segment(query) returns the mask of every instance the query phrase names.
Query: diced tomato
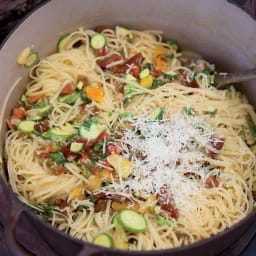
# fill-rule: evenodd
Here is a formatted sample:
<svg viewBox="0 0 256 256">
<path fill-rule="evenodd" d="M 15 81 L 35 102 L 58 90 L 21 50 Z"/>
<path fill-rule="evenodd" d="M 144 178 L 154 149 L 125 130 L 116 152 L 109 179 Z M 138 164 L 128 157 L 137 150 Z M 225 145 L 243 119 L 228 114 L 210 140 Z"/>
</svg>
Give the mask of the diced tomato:
<svg viewBox="0 0 256 256">
<path fill-rule="evenodd" d="M 25 113 L 25 108 L 23 107 L 15 107 L 14 109 L 13 107 L 12 115 L 17 118 L 21 120 L 25 119 L 26 114 Z"/>
<path fill-rule="evenodd" d="M 188 87 L 195 88 L 199 88 L 199 84 L 195 81 L 197 80 L 193 80 L 190 82 L 185 82 L 185 85 Z"/>
<path fill-rule="evenodd" d="M 113 153 L 117 154 L 120 154 L 120 150 L 121 151 L 119 146 L 116 144 L 112 143 L 108 143 L 107 146 L 107 153 L 110 154 L 115 154 Z"/>
<path fill-rule="evenodd" d="M 61 149 L 63 150 L 61 150 L 66 159 L 70 159 L 68 160 L 74 159 L 78 157 L 78 154 L 74 153 L 70 151 L 71 143 L 71 142 L 67 144 Z"/>
<path fill-rule="evenodd" d="M 21 120 L 13 116 L 10 116 L 7 120 L 7 124 L 10 129 L 15 130 L 17 129 L 17 126 L 18 124 Z"/>
<path fill-rule="evenodd" d="M 107 55 L 108 51 L 108 49 L 109 48 L 105 47 L 104 48 L 97 50 L 94 51 L 95 56 L 98 57 Z"/>
<path fill-rule="evenodd" d="M 136 54 L 129 59 L 127 60 L 126 64 L 130 65 L 135 64 L 141 65 L 141 64 L 143 60 L 144 59 L 142 54 L 140 53 L 138 53 Z"/>
<path fill-rule="evenodd" d="M 88 81 L 87 77 L 83 76 L 84 75 L 79 75 L 77 79 L 77 83 L 82 82 L 83 83 L 83 87 L 89 85 L 89 81 Z"/>
<path fill-rule="evenodd" d="M 38 101 L 45 95 L 41 93 L 37 94 L 28 96 L 28 98 L 27 98 L 29 103 L 32 104 L 36 103 Z"/>
<path fill-rule="evenodd" d="M 140 65 L 136 64 L 135 64 L 131 67 L 130 72 L 134 77 L 138 77 L 141 70 L 141 69 Z"/>
<path fill-rule="evenodd" d="M 218 179 L 216 177 L 212 175 L 210 175 L 206 180 L 206 182 L 205 182 L 207 186 L 207 187 L 211 188 L 216 187 L 218 187 L 219 183 Z"/>
<path fill-rule="evenodd" d="M 66 172 L 65 168 L 64 168 L 60 166 L 61 167 L 56 167 L 58 168 L 54 169 L 54 174 L 57 176 L 61 175 L 65 173 L 66 173 Z"/>
<path fill-rule="evenodd" d="M 111 167 L 113 166 L 109 163 L 107 159 L 105 159 L 103 165 L 106 167 Z"/>
<path fill-rule="evenodd" d="M 55 204 L 57 207 L 64 208 L 66 205 L 66 201 L 64 199 L 58 198 L 55 200 Z"/>
<path fill-rule="evenodd" d="M 80 162 L 85 165 L 88 163 L 88 155 L 84 153 L 80 159 Z"/>
<path fill-rule="evenodd" d="M 46 118 L 43 123 L 37 123 L 34 125 L 34 129 L 37 131 L 41 132 L 45 132 L 49 130 L 49 122 Z"/>
<path fill-rule="evenodd" d="M 73 93 L 75 91 L 75 87 L 73 83 L 69 83 L 65 85 L 60 94 L 63 95 L 67 95 Z"/>
<path fill-rule="evenodd" d="M 84 151 L 85 151 L 93 145 L 92 141 L 87 140 L 87 139 L 82 138 L 79 138 L 75 139 L 75 142 L 82 143 L 84 144 L 84 148 L 83 146 Z"/>
<path fill-rule="evenodd" d="M 36 152 L 36 156 L 38 156 L 40 158 L 45 158 L 49 157 L 51 151 L 51 147 L 49 145 L 42 148 L 42 149 Z"/>
<path fill-rule="evenodd" d="M 100 199 L 95 202 L 95 207 L 94 205 L 95 212 L 105 211 L 107 206 L 107 200 Z"/>
<path fill-rule="evenodd" d="M 122 56 L 118 54 L 114 54 L 109 57 L 105 59 L 101 60 L 97 60 L 97 63 L 101 68 L 106 69 L 107 66 L 112 63 L 118 61 L 122 59 Z"/>
<path fill-rule="evenodd" d="M 150 71 L 152 75 L 156 78 L 160 77 L 163 73 L 161 70 L 155 69 L 153 69 Z"/>
<path fill-rule="evenodd" d="M 110 135 L 108 134 L 106 130 L 102 131 L 104 132 L 101 132 L 99 136 L 95 139 L 95 143 L 97 143 L 105 139 L 109 138 Z"/>
<path fill-rule="evenodd" d="M 224 138 L 220 138 L 215 137 L 211 138 L 209 142 L 210 146 L 217 150 L 221 150 L 223 148 L 225 140 Z M 207 153 L 209 157 L 214 158 L 216 156 L 216 152 L 214 152 L 210 150 Z"/>
<path fill-rule="evenodd" d="M 169 212 L 171 217 L 174 218 L 178 218 L 178 213 L 177 209 L 175 209 L 168 191 L 168 188 L 166 184 L 165 184 L 161 187 L 159 195 L 158 193 L 157 196 L 158 205 L 161 207 L 162 210 Z"/>
<path fill-rule="evenodd" d="M 107 27 L 103 25 L 98 25 L 97 27 L 96 25 L 95 31 L 98 33 L 102 33 L 104 29 L 105 30 Z"/>
<path fill-rule="evenodd" d="M 143 57 L 141 53 L 138 53 L 129 59 L 123 64 L 117 65 L 109 69 L 114 73 L 119 74 L 125 74 L 128 69 L 131 68 L 131 71 L 134 67 L 134 71 L 133 71 L 135 76 L 138 76 L 138 72 L 139 73 L 141 68 L 140 67 L 143 60 Z"/>
</svg>

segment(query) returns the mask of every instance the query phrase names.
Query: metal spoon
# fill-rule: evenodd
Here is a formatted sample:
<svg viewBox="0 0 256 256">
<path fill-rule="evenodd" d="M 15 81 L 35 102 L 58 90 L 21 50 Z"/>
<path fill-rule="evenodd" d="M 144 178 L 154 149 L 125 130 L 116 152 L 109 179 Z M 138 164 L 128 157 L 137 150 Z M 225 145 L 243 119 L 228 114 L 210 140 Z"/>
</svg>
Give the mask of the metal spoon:
<svg viewBox="0 0 256 256">
<path fill-rule="evenodd" d="M 256 79 L 256 68 L 251 69 L 242 71 L 241 71 L 230 73 L 219 73 L 215 75 L 215 87 L 218 88 L 218 89 L 227 85 L 237 83 L 251 80 Z"/>
<path fill-rule="evenodd" d="M 227 85 L 231 85 L 232 84 L 251 80 L 256 79 L 256 68 L 252 68 L 252 69 L 241 71 L 229 73 L 219 73 L 215 74 L 214 83 L 216 88 L 221 88 Z M 193 51 L 188 50 L 184 50 L 183 52 L 182 50 L 182 57 L 183 57 L 188 60 L 195 63 L 199 60 L 203 60 L 204 62 L 204 58 L 198 53 Z"/>
</svg>

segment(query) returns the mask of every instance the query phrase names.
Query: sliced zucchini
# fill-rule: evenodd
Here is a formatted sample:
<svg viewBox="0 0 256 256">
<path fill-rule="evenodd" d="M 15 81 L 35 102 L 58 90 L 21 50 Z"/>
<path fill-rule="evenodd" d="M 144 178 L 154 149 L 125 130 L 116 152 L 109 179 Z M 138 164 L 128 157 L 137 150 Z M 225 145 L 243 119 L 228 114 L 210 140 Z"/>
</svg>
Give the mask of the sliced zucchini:
<svg viewBox="0 0 256 256">
<path fill-rule="evenodd" d="M 46 106 L 41 108 L 38 108 L 38 112 L 41 117 L 45 117 L 49 115 L 52 111 L 53 109 L 53 105 L 50 104 Z"/>
<path fill-rule="evenodd" d="M 82 90 L 83 86 L 84 85 L 82 81 L 79 81 L 76 86 L 76 89 L 80 91 Z"/>
<path fill-rule="evenodd" d="M 63 47 L 65 43 L 67 38 L 70 34 L 68 33 L 64 34 L 59 38 L 59 39 L 57 43 L 57 49 L 59 53 L 64 47 Z"/>
<path fill-rule="evenodd" d="M 155 217 L 155 221 L 160 225 L 165 226 L 171 226 L 172 225 L 172 221 L 161 216 L 162 215 L 158 215 Z"/>
<path fill-rule="evenodd" d="M 129 209 L 125 209 L 125 210 L 120 211 L 118 220 L 119 222 L 126 230 L 134 232 L 141 232 L 145 231 L 147 227 L 147 223 L 145 218 L 139 213 L 133 210 Z"/>
<path fill-rule="evenodd" d="M 106 126 L 101 124 L 97 119 L 93 118 L 87 121 L 81 126 L 79 128 L 78 132 L 81 137 L 90 140 L 96 139 L 106 128 Z"/>
<path fill-rule="evenodd" d="M 67 95 L 58 97 L 58 102 L 63 103 L 69 104 L 70 105 L 74 105 L 76 101 L 77 101 L 81 94 L 81 93 L 76 91 L 72 93 Z"/>
<path fill-rule="evenodd" d="M 72 142 L 70 147 L 70 151 L 74 153 L 78 153 L 78 152 L 82 151 L 82 150 L 84 146 L 84 144 L 82 143 L 76 142 Z"/>
<path fill-rule="evenodd" d="M 116 31 L 116 35 L 120 37 L 124 37 L 128 36 L 128 37 L 131 43 L 132 42 L 133 42 L 135 38 L 134 32 L 133 34 L 131 31 L 124 27 L 120 26 L 116 26 L 115 31 Z"/>
<path fill-rule="evenodd" d="M 25 67 L 27 68 L 32 66 L 38 62 L 39 58 L 39 57 L 37 52 L 31 52 L 27 58 L 24 64 Z"/>
<path fill-rule="evenodd" d="M 115 171 L 118 175 L 121 174 L 121 176 L 123 179 L 127 179 L 131 174 L 133 169 L 133 165 L 132 162 L 120 155 L 116 154 L 112 154 L 107 157 L 107 161 L 111 164 Z"/>
<path fill-rule="evenodd" d="M 116 214 L 112 217 L 111 224 L 117 225 L 119 216 L 119 213 Z"/>
<path fill-rule="evenodd" d="M 150 116 L 149 115 L 150 120 L 162 120 L 164 116 L 164 111 L 161 107 L 157 107 L 155 108 L 151 111 Z"/>
<path fill-rule="evenodd" d="M 126 28 L 121 26 L 117 26 L 115 27 L 116 35 L 119 36 L 124 37 L 129 34 L 129 30 Z"/>
<path fill-rule="evenodd" d="M 97 33 L 93 35 L 90 40 L 90 44 L 92 48 L 96 50 L 104 48 L 106 46 L 107 40 L 104 34 L 100 33 Z"/>
<path fill-rule="evenodd" d="M 131 97 L 138 92 L 138 88 L 129 82 L 131 81 L 132 82 L 136 82 L 137 84 L 137 79 L 133 76 L 129 74 L 127 74 L 126 73 L 125 78 L 127 82 L 127 83 L 124 87 L 124 95 L 127 97 Z"/>
<path fill-rule="evenodd" d="M 44 139 L 51 140 L 67 140 L 73 137 L 74 135 L 74 133 L 69 131 L 63 130 L 59 128 L 54 128 L 50 129 L 46 132 L 42 134 L 42 136 Z"/>
<path fill-rule="evenodd" d="M 150 75 L 150 70 L 147 68 L 143 69 L 139 74 L 139 78 L 142 79 L 145 77 L 148 77 L 146 76 Z"/>
<path fill-rule="evenodd" d="M 93 244 L 109 248 L 113 248 L 114 245 L 112 237 L 106 233 L 101 233 L 103 234 L 100 234 L 94 237 L 93 241 L 92 242 Z"/>
<path fill-rule="evenodd" d="M 126 74 L 125 77 L 126 80 L 129 81 L 137 81 L 136 77 L 133 76 L 129 74 Z"/>
<path fill-rule="evenodd" d="M 19 131 L 23 132 L 24 133 L 33 133 L 31 132 L 35 131 L 34 127 L 36 123 L 35 121 L 27 120 L 23 120 L 25 121 L 20 121 L 17 127 Z"/>
<path fill-rule="evenodd" d="M 31 50 L 28 46 L 27 48 L 23 49 L 19 56 L 18 55 L 17 63 L 21 65 L 24 65 L 25 64 L 27 59 L 30 54 Z"/>
<path fill-rule="evenodd" d="M 169 79 L 174 80 L 172 79 L 177 79 L 179 76 L 176 72 L 172 71 L 169 72 L 164 74 L 163 76 L 165 79 Z"/>
</svg>

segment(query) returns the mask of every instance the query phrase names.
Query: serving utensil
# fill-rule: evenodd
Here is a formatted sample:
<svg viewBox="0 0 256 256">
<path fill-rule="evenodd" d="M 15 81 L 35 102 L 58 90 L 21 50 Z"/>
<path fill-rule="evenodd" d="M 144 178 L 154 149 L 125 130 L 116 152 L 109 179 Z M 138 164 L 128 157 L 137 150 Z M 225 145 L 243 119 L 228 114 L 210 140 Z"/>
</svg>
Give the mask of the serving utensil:
<svg viewBox="0 0 256 256">
<path fill-rule="evenodd" d="M 215 75 L 215 87 L 219 89 L 231 84 L 243 82 L 256 79 L 256 68 L 252 68 L 254 69 L 249 69 L 247 70 L 229 73 L 219 73 Z"/>
</svg>

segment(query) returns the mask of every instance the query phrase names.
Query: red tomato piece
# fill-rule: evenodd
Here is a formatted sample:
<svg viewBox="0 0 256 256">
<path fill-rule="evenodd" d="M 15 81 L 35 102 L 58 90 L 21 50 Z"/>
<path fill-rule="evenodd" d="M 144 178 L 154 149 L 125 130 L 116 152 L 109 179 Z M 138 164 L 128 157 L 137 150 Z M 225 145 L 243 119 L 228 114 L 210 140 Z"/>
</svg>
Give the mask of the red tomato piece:
<svg viewBox="0 0 256 256">
<path fill-rule="evenodd" d="M 69 83 L 65 85 L 60 94 L 61 95 L 67 95 L 73 93 L 75 91 L 75 87 L 73 83 Z"/>
</svg>

